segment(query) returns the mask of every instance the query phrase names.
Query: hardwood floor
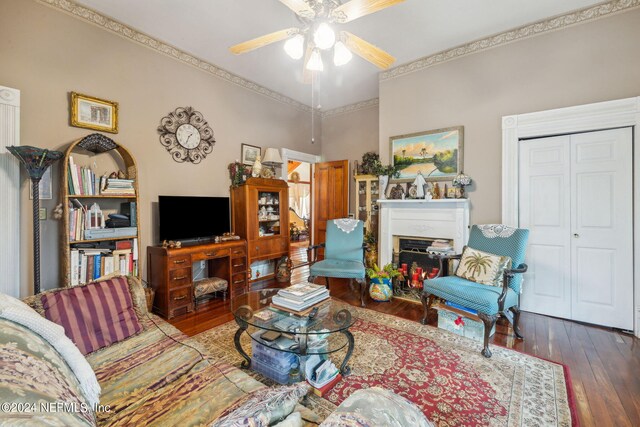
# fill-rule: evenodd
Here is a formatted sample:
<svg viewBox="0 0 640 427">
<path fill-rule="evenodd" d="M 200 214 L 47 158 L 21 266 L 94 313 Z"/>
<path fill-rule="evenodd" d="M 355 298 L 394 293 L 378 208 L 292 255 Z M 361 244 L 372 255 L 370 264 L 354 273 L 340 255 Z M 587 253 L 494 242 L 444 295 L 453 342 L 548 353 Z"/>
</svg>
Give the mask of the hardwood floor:
<svg viewBox="0 0 640 427">
<path fill-rule="evenodd" d="M 535 314 L 523 312 L 521 318 L 521 329 L 526 339 L 517 340 L 507 322 L 502 318 L 497 326 L 493 344 L 503 346 L 567 365 L 570 370 L 577 409 L 581 426 L 640 426 L 640 339 L 613 330 Z M 212 300 L 201 305 L 195 313 L 172 319 L 171 323 L 186 334 L 191 336 L 226 322 L 233 320 L 228 301 Z M 368 308 L 418 322 L 422 316 L 422 305 L 396 299 L 388 303 L 377 303 L 368 299 Z M 346 281 L 331 280 L 331 296 L 359 307 L 359 296 L 350 290 Z M 307 279 L 308 267 L 294 268 L 291 281 L 295 283 Z M 280 287 L 289 285 L 270 280 L 254 285 L 254 289 L 266 287 Z M 432 315 L 429 324 L 437 327 L 437 319 Z M 322 278 L 318 283 L 325 283 Z"/>
</svg>

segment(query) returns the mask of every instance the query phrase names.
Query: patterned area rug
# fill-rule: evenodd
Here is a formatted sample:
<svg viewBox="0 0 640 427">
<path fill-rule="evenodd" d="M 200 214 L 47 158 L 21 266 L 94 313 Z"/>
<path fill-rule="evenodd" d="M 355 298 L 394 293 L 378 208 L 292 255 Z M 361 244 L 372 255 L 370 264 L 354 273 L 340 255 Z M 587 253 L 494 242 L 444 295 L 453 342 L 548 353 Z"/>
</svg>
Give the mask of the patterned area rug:
<svg viewBox="0 0 640 427">
<path fill-rule="evenodd" d="M 355 350 L 350 362 L 352 374 L 341 381 L 323 399 L 313 395 L 307 405 L 324 419 L 332 410 L 357 389 L 379 386 L 392 390 L 417 404 L 437 426 L 577 426 L 578 422 L 573 410 L 573 399 L 564 366 L 498 346 L 492 346 L 493 356 L 489 360 L 480 355 L 481 343 L 442 330 L 371 310 L 348 306 L 359 319 L 352 328 L 355 339 Z M 238 328 L 234 321 L 204 332 L 194 337 L 214 356 L 238 366 L 242 359 L 233 346 L 233 335 Z M 267 384 L 273 383 L 250 370 L 252 376 Z M 250 338 L 244 335 L 243 348 L 251 349 Z M 344 354 L 337 353 L 331 357 L 338 364 Z"/>
</svg>

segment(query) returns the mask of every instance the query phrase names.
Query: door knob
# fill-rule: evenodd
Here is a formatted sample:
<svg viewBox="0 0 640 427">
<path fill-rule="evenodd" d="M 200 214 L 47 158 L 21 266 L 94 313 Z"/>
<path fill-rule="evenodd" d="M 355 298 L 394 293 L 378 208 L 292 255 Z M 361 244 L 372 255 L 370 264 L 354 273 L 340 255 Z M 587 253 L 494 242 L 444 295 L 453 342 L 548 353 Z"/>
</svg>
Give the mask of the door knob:
<svg viewBox="0 0 640 427">
<path fill-rule="evenodd" d="M 579 234 L 577 233 L 575 233 L 573 234 L 574 238 L 579 238 Z"/>
</svg>

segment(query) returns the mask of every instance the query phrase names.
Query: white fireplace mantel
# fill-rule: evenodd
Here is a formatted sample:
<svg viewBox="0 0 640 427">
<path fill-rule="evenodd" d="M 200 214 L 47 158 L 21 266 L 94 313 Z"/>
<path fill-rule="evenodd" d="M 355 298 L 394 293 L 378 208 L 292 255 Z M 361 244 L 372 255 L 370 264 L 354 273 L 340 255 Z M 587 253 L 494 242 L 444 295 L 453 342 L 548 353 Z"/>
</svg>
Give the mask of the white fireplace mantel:
<svg viewBox="0 0 640 427">
<path fill-rule="evenodd" d="M 379 208 L 379 265 L 383 266 L 392 261 L 393 251 L 393 236 L 400 236 L 448 239 L 453 240 L 455 252 L 460 254 L 468 239 L 469 229 L 469 199 L 440 199 L 436 200 L 414 199 L 397 200 L 393 199 L 382 199 L 377 201 Z"/>
</svg>

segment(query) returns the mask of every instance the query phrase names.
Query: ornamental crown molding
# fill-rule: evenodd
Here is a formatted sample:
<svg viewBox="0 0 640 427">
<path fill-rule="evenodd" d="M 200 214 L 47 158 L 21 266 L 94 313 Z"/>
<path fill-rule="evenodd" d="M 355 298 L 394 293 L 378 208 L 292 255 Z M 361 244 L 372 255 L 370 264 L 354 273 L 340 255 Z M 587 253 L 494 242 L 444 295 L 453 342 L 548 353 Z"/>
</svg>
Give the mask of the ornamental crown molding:
<svg viewBox="0 0 640 427">
<path fill-rule="evenodd" d="M 321 118 L 324 119 L 328 117 L 349 113 L 365 109 L 374 107 L 379 105 L 379 98 L 374 98 L 368 100 L 355 103 L 339 107 L 325 111 L 321 113 Z"/>
<path fill-rule="evenodd" d="M 606 17 L 640 7 L 640 0 L 614 0 L 566 14 L 543 20 L 481 39 L 427 56 L 380 73 L 378 77 L 380 81 L 388 80 L 462 57 L 528 38 Z"/>
<path fill-rule="evenodd" d="M 91 9 L 68 0 L 35 0 L 43 4 L 66 13 L 76 18 L 94 25 L 170 57 L 174 59 L 192 66 L 234 84 L 283 103 L 305 112 L 311 112 L 311 107 L 278 92 L 269 89 L 252 81 L 248 80 L 164 42 L 148 35 Z"/>
</svg>

